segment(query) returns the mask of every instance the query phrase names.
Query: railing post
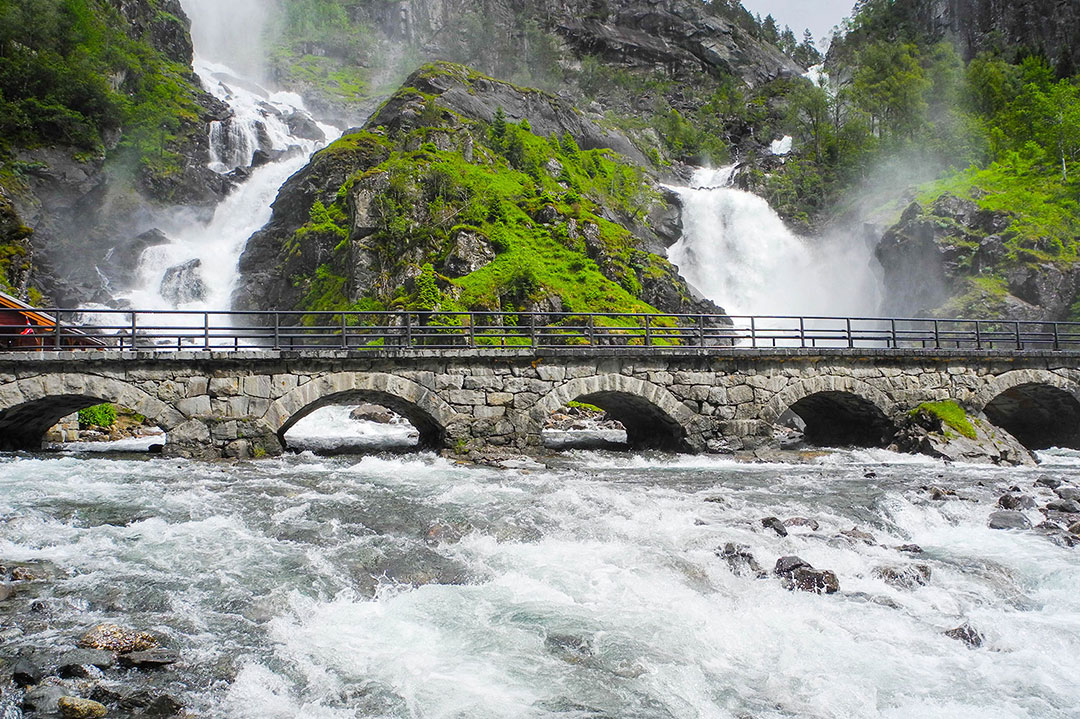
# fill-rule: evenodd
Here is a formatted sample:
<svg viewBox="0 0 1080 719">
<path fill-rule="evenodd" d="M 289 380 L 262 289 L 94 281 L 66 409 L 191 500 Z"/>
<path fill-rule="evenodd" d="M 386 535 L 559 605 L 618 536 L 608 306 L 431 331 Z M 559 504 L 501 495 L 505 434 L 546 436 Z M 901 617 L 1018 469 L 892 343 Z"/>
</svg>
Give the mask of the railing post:
<svg viewBox="0 0 1080 719">
<path fill-rule="evenodd" d="M 1059 336 L 1059 326 L 1057 322 L 1052 323 L 1053 333 L 1053 351 L 1060 351 Z"/>
<path fill-rule="evenodd" d="M 210 344 L 210 327 L 209 312 L 204 312 L 204 350 L 208 351 L 211 349 Z"/>
<path fill-rule="evenodd" d="M 848 342 L 848 347 L 853 349 L 854 345 L 854 339 L 852 333 L 852 326 L 850 317 L 845 319 L 846 334 Z"/>
<path fill-rule="evenodd" d="M 979 320 L 975 320 L 975 328 L 976 350 L 982 350 L 981 329 L 981 324 Z"/>
<path fill-rule="evenodd" d="M 476 348 L 475 321 L 475 314 L 471 312 L 468 315 L 469 330 L 468 328 L 468 348 Z"/>
<path fill-rule="evenodd" d="M 536 317 L 535 312 L 530 312 L 529 316 L 530 330 L 530 340 L 532 348 L 538 348 L 538 343 Z"/>
<path fill-rule="evenodd" d="M 274 320 L 274 341 L 273 350 L 280 350 L 280 318 L 279 314 L 276 310 L 273 314 Z"/>
<path fill-rule="evenodd" d="M 805 318 L 799 316 L 799 334 L 800 348 L 806 349 Z"/>
<path fill-rule="evenodd" d="M 751 334 L 752 348 L 756 348 L 757 346 L 756 330 L 755 317 L 751 316 L 750 319 L 750 328 Z"/>
<path fill-rule="evenodd" d="M 651 315 L 647 314 L 645 316 L 645 346 L 649 348 L 652 344 L 651 329 Z"/>
<path fill-rule="evenodd" d="M 61 341 L 61 311 L 57 310 L 55 318 L 54 331 L 54 345 L 57 350 L 61 349 L 62 344 Z"/>
<path fill-rule="evenodd" d="M 412 332 L 411 312 L 405 311 L 405 317 L 406 347 L 411 348 L 413 343 Z"/>
<path fill-rule="evenodd" d="M 705 315 L 699 315 L 698 320 L 698 330 L 699 348 L 704 348 L 706 345 L 705 320 Z"/>
<path fill-rule="evenodd" d="M 1023 350 L 1023 344 L 1020 331 L 1020 321 L 1014 322 L 1014 327 L 1016 343 L 1016 348 L 1019 352 Z"/>
<path fill-rule="evenodd" d="M 595 322 L 595 316 L 591 314 L 588 317 L 588 318 L 589 347 L 596 347 Z"/>
<path fill-rule="evenodd" d="M 939 327 L 939 323 L 937 319 L 933 320 L 933 325 L 934 345 L 935 349 L 941 349 L 940 340 Z"/>
<path fill-rule="evenodd" d="M 347 317 L 345 311 L 341 311 L 341 346 L 343 350 L 348 350 L 347 331 Z"/>
<path fill-rule="evenodd" d="M 898 347 L 896 329 L 896 319 L 890 319 L 890 325 L 891 347 L 896 350 Z"/>
<path fill-rule="evenodd" d="M 136 343 L 137 323 L 137 312 L 132 311 L 131 315 L 130 332 L 130 336 L 131 350 L 135 350 L 137 345 Z"/>
</svg>

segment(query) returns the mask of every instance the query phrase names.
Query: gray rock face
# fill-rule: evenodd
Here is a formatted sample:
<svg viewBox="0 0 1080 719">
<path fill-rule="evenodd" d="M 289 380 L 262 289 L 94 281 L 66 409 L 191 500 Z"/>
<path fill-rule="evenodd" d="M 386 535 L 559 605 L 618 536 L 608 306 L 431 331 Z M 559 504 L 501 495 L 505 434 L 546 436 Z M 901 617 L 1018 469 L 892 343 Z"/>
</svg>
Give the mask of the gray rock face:
<svg viewBox="0 0 1080 719">
<path fill-rule="evenodd" d="M 461 229 L 453 238 L 454 244 L 443 265 L 446 276 L 460 277 L 471 273 L 489 264 L 495 257 L 495 253 L 484 237 L 477 233 Z"/>
<path fill-rule="evenodd" d="M 925 454 L 929 456 L 950 461 L 983 464 L 1035 466 L 1036 462 L 1032 453 L 1010 434 L 980 417 L 968 417 L 977 435 L 973 438 L 964 436 L 943 425 L 940 419 L 924 410 L 904 419 L 894 439 L 893 447 L 901 451 Z"/>
</svg>

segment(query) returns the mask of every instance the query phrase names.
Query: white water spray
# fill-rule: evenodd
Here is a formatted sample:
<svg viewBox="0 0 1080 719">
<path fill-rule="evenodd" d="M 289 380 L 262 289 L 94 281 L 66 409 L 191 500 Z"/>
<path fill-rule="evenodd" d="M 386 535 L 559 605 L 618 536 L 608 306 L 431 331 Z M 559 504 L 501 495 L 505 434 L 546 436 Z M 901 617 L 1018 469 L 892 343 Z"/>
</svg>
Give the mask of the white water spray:
<svg viewBox="0 0 1080 719">
<path fill-rule="evenodd" d="M 845 315 L 867 316 L 875 314 L 878 306 L 876 283 L 871 267 L 871 251 L 864 243 L 850 238 L 825 239 L 813 246 L 793 233 L 763 198 L 731 187 L 738 167 L 732 166 L 715 169 L 699 169 L 694 175 L 690 187 L 673 188 L 682 199 L 684 232 L 681 240 L 669 249 L 669 257 L 692 286 L 734 315 L 755 315 L 820 316 Z"/>
</svg>

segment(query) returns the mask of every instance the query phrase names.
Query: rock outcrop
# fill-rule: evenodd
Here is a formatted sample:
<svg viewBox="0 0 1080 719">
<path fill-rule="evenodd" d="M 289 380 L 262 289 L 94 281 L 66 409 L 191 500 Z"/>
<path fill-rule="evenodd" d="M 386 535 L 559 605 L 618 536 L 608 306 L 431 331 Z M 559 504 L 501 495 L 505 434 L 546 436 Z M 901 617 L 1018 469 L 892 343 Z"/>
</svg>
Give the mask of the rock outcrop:
<svg viewBox="0 0 1080 719">
<path fill-rule="evenodd" d="M 919 316 L 964 317 L 1041 321 L 1065 320 L 1080 291 L 1080 269 L 1072 264 L 1024 259 L 1025 253 L 1011 252 L 1009 246 L 1012 218 L 1007 214 L 981 209 L 977 202 L 945 193 L 926 208 L 914 202 L 905 210 L 899 222 L 885 232 L 875 252 L 884 272 L 883 313 L 888 316 Z"/>
<path fill-rule="evenodd" d="M 894 440 L 893 448 L 901 451 L 924 454 L 928 456 L 949 461 L 980 464 L 1035 466 L 1036 462 L 1031 452 L 1009 433 L 980 417 L 966 416 L 966 423 L 961 427 L 952 426 L 928 405 L 924 405 L 909 414 L 899 428 Z"/>
<path fill-rule="evenodd" d="M 362 127 L 349 131 L 285 184 L 274 204 L 271 222 L 252 237 L 240 262 L 241 281 L 234 301 L 238 308 L 325 309 L 365 302 L 367 307 L 399 307 L 413 302 L 426 265 L 445 300 L 440 308 L 611 311 L 620 303 L 672 312 L 719 312 L 713 304 L 694 298 L 672 264 L 658 254 L 666 244 L 648 218 L 670 216 L 667 197 L 638 165 L 646 160 L 624 134 L 596 123 L 556 96 L 489 78 L 462 66 L 440 63 L 422 68 Z M 548 264 L 560 283 L 577 274 L 577 283 L 596 284 L 595 298 L 574 300 L 547 280 L 537 263 L 510 265 L 499 260 L 514 250 Z"/>
</svg>

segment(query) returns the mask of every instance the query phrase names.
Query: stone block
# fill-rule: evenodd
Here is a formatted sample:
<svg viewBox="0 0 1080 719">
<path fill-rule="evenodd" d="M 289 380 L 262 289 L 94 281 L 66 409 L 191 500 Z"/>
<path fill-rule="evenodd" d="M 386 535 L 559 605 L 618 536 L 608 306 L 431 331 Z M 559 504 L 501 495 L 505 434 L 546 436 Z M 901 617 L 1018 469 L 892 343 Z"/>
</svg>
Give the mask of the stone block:
<svg viewBox="0 0 1080 719">
<path fill-rule="evenodd" d="M 273 396 L 281 396 L 296 388 L 299 384 L 298 377 L 293 374 L 274 374 L 271 379 L 272 388 L 273 392 Z"/>
<path fill-rule="evenodd" d="M 513 395 L 513 407 L 518 410 L 526 409 L 534 406 L 541 396 L 535 393 L 523 392 Z"/>
<path fill-rule="evenodd" d="M 209 381 L 207 377 L 193 377 L 187 380 L 186 397 L 195 397 L 201 395 L 208 394 L 209 390 Z"/>
<path fill-rule="evenodd" d="M 211 404 L 209 395 L 200 395 L 202 396 L 188 398 L 181 400 L 176 403 L 177 410 L 189 417 L 211 415 Z"/>
<path fill-rule="evenodd" d="M 571 366 L 566 369 L 566 379 L 579 379 L 595 375 L 599 372 L 596 367 L 589 365 L 574 365 L 576 366 Z"/>
<path fill-rule="evenodd" d="M 744 385 L 737 385 L 727 389 L 727 403 L 735 405 L 754 402 L 754 393 L 751 387 Z"/>
<path fill-rule="evenodd" d="M 561 366 L 543 364 L 539 364 L 536 368 L 538 376 L 541 380 L 551 382 L 560 382 L 564 380 L 566 376 L 566 369 Z"/>
<path fill-rule="evenodd" d="M 664 387 L 669 387 L 675 382 L 672 373 L 665 371 L 652 371 L 647 374 L 647 379 L 651 382 Z"/>
<path fill-rule="evenodd" d="M 442 374 L 435 377 L 435 390 L 463 389 L 465 376 L 461 375 Z"/>
<path fill-rule="evenodd" d="M 503 379 L 495 376 L 465 376 L 463 383 L 463 388 L 467 390 L 495 390 L 501 388 L 503 383 Z"/>
<path fill-rule="evenodd" d="M 483 405 L 486 401 L 486 396 L 483 392 L 471 390 L 451 390 L 448 394 L 450 403 L 461 405 Z"/>
<path fill-rule="evenodd" d="M 273 389 L 271 377 L 264 375 L 256 375 L 254 376 L 248 376 L 243 378 L 243 392 L 250 396 L 260 398 L 271 398 Z"/>
<path fill-rule="evenodd" d="M 489 392 L 487 396 L 487 404 L 491 406 L 504 406 L 512 404 L 515 398 L 515 395 L 503 392 Z"/>
<path fill-rule="evenodd" d="M 506 414 L 506 406 L 476 406 L 473 414 L 478 419 L 492 419 L 502 417 Z"/>
<path fill-rule="evenodd" d="M 234 377 L 214 377 L 209 380 L 209 387 L 208 392 L 211 397 L 219 397 L 234 396 L 240 393 L 240 382 L 238 378 Z"/>
</svg>

